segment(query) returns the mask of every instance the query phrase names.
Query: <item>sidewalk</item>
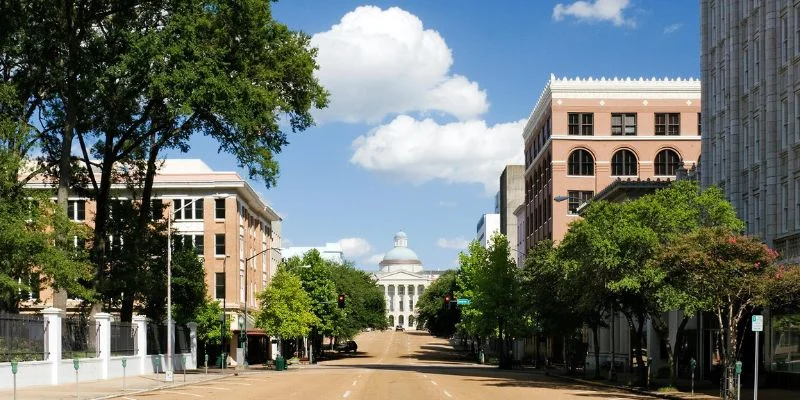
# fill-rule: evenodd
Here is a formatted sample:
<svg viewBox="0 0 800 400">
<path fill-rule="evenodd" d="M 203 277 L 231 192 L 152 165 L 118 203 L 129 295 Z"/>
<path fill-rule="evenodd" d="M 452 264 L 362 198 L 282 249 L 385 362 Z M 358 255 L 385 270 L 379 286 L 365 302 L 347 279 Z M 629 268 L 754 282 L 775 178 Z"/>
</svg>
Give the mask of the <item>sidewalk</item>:
<svg viewBox="0 0 800 400">
<path fill-rule="evenodd" d="M 696 385 L 694 394 L 688 389 L 684 390 L 684 386 L 679 384 L 680 391 L 663 393 L 652 390 L 646 390 L 617 383 L 613 383 L 608 381 L 600 381 L 580 378 L 553 371 L 546 371 L 545 374 L 554 377 L 579 383 L 601 387 L 614 388 L 631 392 L 660 398 L 676 400 L 703 400 L 720 399 L 720 393 L 719 388 L 715 387 L 707 382 L 700 382 Z M 794 391 L 779 389 L 759 388 L 758 393 L 759 400 L 784 400 L 800 398 L 800 391 Z M 753 390 L 750 388 L 742 388 L 740 396 L 741 399 L 753 399 Z"/>
<path fill-rule="evenodd" d="M 180 371 L 175 373 L 173 382 L 164 382 L 164 374 L 151 374 L 112 379 L 80 382 L 58 385 L 29 387 L 17 389 L 16 400 L 22 400 L 81 399 L 85 400 L 92 399 L 106 399 L 169 387 L 179 387 L 185 385 L 220 379 L 233 376 L 235 372 L 244 373 L 262 373 L 264 369 L 255 369 L 243 372 L 230 369 L 224 371 L 217 369 L 209 369 L 207 375 L 204 370 L 187 371 L 185 375 Z M 0 390 L 0 399 L 14 399 L 13 390 Z"/>
</svg>

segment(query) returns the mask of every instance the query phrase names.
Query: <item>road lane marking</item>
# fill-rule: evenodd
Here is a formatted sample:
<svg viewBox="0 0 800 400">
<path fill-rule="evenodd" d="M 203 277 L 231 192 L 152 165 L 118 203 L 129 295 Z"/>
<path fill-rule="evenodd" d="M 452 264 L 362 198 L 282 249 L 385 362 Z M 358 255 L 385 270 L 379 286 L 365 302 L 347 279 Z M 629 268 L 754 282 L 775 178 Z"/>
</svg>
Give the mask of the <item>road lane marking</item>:
<svg viewBox="0 0 800 400">
<path fill-rule="evenodd" d="M 219 387 L 209 386 L 199 386 L 202 387 L 211 389 L 222 390 L 229 391 L 232 389 L 228 388 Z"/>
<path fill-rule="evenodd" d="M 432 384 L 436 386 L 438 386 L 438 383 L 434 382 L 436 381 L 431 381 Z"/>
<path fill-rule="evenodd" d="M 136 399 L 128 397 L 122 397 L 123 399 L 130 400 L 136 400 Z"/>
<path fill-rule="evenodd" d="M 225 382 L 228 384 L 244 386 L 252 386 L 252 384 L 248 383 L 229 382 L 228 382 Z"/>
<path fill-rule="evenodd" d="M 449 392 L 445 390 L 445 391 L 442 392 L 448 397 L 452 397 L 452 396 Z"/>
<path fill-rule="evenodd" d="M 349 396 L 351 392 L 350 391 L 346 391 L 343 395 L 343 399 L 344 398 L 350 397 Z"/>
<path fill-rule="evenodd" d="M 204 397 L 201 395 L 177 391 L 165 390 L 160 391 L 163 393 L 169 393 L 183 395 L 197 397 Z"/>
</svg>

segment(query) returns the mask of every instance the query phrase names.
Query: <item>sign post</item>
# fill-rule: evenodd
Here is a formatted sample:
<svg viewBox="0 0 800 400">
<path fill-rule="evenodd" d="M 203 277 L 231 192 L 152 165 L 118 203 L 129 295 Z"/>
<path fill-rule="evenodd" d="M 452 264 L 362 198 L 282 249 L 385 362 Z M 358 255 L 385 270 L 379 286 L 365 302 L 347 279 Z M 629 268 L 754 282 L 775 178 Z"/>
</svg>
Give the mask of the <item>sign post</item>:
<svg viewBox="0 0 800 400">
<path fill-rule="evenodd" d="M 123 370 L 123 380 L 122 387 L 123 393 L 126 389 L 126 368 L 127 362 L 126 358 L 122 357 L 121 362 Z"/>
<path fill-rule="evenodd" d="M 737 400 L 740 400 L 741 386 L 742 362 L 738 360 L 735 364 L 735 374 L 737 385 Z"/>
<path fill-rule="evenodd" d="M 74 360 L 73 358 L 73 366 L 75 370 L 76 382 L 76 399 L 80 399 L 79 392 L 79 377 L 78 373 L 79 367 L 79 359 L 75 358 Z"/>
<path fill-rule="evenodd" d="M 696 360 L 692 357 L 690 361 L 691 373 L 691 391 L 693 397 L 694 395 L 694 382 L 695 378 Z"/>
<path fill-rule="evenodd" d="M 763 332 L 763 315 L 752 315 L 752 329 L 755 334 L 755 343 L 754 347 L 755 351 L 754 374 L 754 400 L 757 400 L 758 396 L 758 382 L 759 360 L 759 332 Z"/>
</svg>

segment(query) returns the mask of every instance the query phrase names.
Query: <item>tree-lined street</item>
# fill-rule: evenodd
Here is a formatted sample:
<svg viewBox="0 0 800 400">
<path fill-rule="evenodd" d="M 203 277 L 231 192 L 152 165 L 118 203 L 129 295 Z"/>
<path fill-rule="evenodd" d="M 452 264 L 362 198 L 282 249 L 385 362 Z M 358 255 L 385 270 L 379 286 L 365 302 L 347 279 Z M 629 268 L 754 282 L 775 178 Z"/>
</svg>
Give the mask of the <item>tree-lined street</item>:
<svg viewBox="0 0 800 400">
<path fill-rule="evenodd" d="M 401 332 L 389 331 L 364 332 L 357 337 L 359 351 L 354 355 L 309 366 L 293 367 L 281 373 L 248 374 L 185 387 L 127 396 L 130 399 L 157 399 L 161 400 L 234 398 L 239 400 L 252 399 L 360 399 L 368 400 L 417 399 L 574 399 L 649 399 L 650 397 L 600 389 L 563 381 L 530 371 L 515 370 L 509 371 L 472 363 L 453 350 L 446 339 L 432 337 L 426 333 L 418 331 Z"/>
</svg>

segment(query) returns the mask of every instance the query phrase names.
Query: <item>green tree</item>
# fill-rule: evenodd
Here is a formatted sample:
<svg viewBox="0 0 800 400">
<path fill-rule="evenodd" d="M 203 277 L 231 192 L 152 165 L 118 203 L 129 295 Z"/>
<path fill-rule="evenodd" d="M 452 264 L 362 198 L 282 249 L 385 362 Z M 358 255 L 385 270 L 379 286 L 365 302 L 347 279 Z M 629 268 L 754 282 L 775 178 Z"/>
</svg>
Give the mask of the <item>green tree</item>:
<svg viewBox="0 0 800 400">
<path fill-rule="evenodd" d="M 383 330 L 387 328 L 388 324 L 385 314 L 385 301 L 383 293 L 377 285 L 374 279 L 366 272 L 355 268 L 352 263 L 346 262 L 342 264 L 331 262 L 327 262 L 338 294 L 346 295 L 345 302 L 344 317 L 337 328 L 337 337 L 351 338 L 366 328 L 370 328 Z"/>
<path fill-rule="evenodd" d="M 458 290 L 455 294 L 457 298 L 468 298 L 474 301 L 479 290 L 477 286 L 477 276 L 488 260 L 487 250 L 478 241 L 474 240 L 468 246 L 466 252 L 459 253 L 459 270 L 457 274 L 457 282 Z M 485 338 L 493 332 L 493 325 L 488 323 L 479 308 L 475 306 L 461 309 L 461 318 L 457 325 L 457 330 L 465 337 L 470 338 L 473 343 L 478 343 L 479 347 L 482 342 L 481 338 Z"/>
<path fill-rule="evenodd" d="M 456 326 L 460 319 L 462 307 L 455 307 L 445 308 L 443 298 L 448 295 L 452 300 L 459 291 L 456 271 L 447 271 L 430 284 L 419 296 L 419 300 L 417 304 L 418 324 L 425 327 L 433 336 L 449 337 L 456 332 Z"/>
<path fill-rule="evenodd" d="M 256 326 L 262 329 L 269 334 L 278 336 L 279 340 L 290 339 L 307 336 L 311 332 L 311 327 L 318 324 L 318 319 L 311 310 L 312 304 L 311 299 L 304 289 L 300 278 L 285 268 L 280 267 L 273 278 L 269 286 L 263 291 L 257 294 L 260 308 L 256 316 Z"/>
<path fill-rule="evenodd" d="M 701 228 L 696 231 L 681 235 L 662 249 L 658 261 L 661 267 L 678 280 L 687 294 L 702 302 L 704 309 L 709 310 L 716 317 L 720 327 L 723 363 L 725 367 L 726 387 L 726 399 L 735 399 L 734 367 L 744 331 L 738 329 L 743 319 L 758 307 L 779 307 L 800 296 L 800 273 L 797 266 L 774 266 L 778 254 L 756 238 L 740 235 L 723 228 Z"/>
</svg>

